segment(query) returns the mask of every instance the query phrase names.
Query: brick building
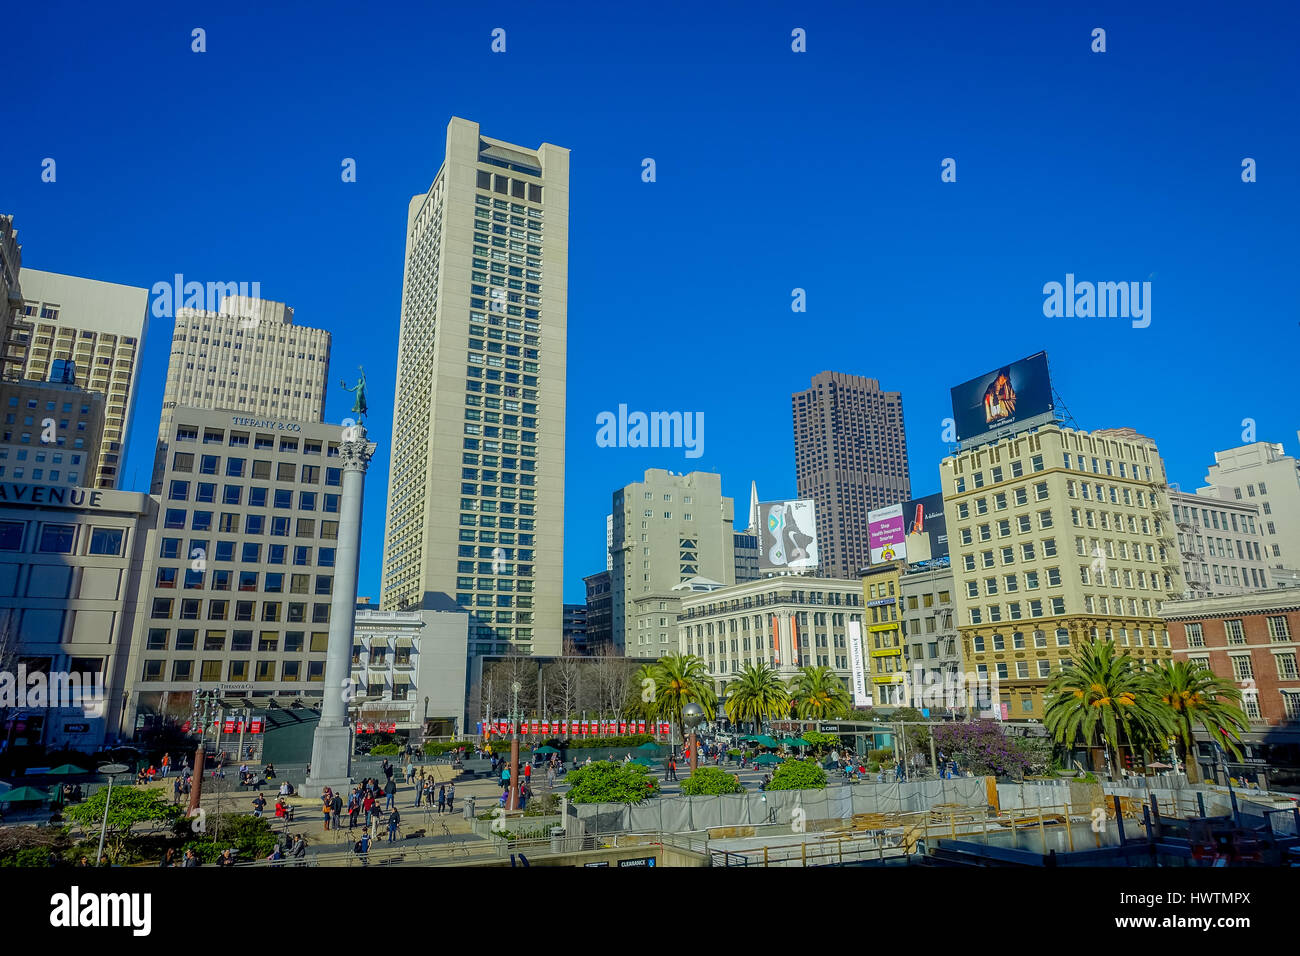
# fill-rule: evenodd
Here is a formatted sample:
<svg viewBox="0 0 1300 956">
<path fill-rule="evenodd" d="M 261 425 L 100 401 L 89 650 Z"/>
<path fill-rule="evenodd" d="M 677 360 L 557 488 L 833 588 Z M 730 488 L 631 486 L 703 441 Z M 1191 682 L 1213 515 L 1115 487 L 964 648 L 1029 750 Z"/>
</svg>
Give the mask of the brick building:
<svg viewBox="0 0 1300 956">
<path fill-rule="evenodd" d="M 1288 789 L 1300 787 L 1300 643 L 1300 595 L 1295 588 L 1280 588 L 1246 594 L 1165 603 L 1160 615 L 1167 621 L 1175 659 L 1201 660 L 1216 674 L 1232 681 L 1243 693 L 1243 708 L 1253 727 L 1244 737 L 1246 745 L 1245 771 L 1266 770 L 1271 784 Z M 1199 747 L 1203 771 L 1211 768 L 1214 754 L 1207 738 Z"/>
</svg>

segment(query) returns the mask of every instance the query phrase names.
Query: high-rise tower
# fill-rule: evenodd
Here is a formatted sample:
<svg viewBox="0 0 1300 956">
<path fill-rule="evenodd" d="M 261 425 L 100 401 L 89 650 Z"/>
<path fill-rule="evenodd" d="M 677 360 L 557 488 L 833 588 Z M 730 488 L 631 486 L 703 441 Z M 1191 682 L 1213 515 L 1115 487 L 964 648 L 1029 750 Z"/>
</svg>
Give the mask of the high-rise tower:
<svg viewBox="0 0 1300 956">
<path fill-rule="evenodd" d="M 791 395 L 798 497 L 815 499 L 822 574 L 850 580 L 869 562 L 868 511 L 908 501 L 911 495 L 901 393 L 882 391 L 877 380 L 833 372 L 822 372 L 812 379 L 809 389 Z"/>
<path fill-rule="evenodd" d="M 428 191 L 411 199 L 408 216 L 382 591 L 385 610 L 418 603 L 426 591 L 446 592 L 470 612 L 469 653 L 560 653 L 562 645 L 563 500 L 567 298 L 568 150 L 545 143 L 533 150 L 481 136 L 477 123 L 453 117 L 448 125 L 445 158 Z"/>
</svg>

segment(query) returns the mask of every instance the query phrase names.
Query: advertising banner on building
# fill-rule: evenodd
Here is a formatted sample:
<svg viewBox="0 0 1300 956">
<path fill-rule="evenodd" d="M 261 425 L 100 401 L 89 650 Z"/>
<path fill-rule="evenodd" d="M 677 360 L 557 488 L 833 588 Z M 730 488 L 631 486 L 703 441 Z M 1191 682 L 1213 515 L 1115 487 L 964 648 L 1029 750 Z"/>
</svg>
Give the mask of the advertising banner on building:
<svg viewBox="0 0 1300 956">
<path fill-rule="evenodd" d="M 908 501 L 901 507 L 906 529 L 904 544 L 905 559 L 910 563 L 916 563 L 949 557 L 948 536 L 942 494 L 936 493 Z"/>
<path fill-rule="evenodd" d="M 1051 411 L 1054 407 L 1053 395 L 1045 352 L 1040 352 L 952 388 L 951 395 L 956 434 L 959 441 L 1019 423 Z"/>
<path fill-rule="evenodd" d="M 854 702 L 854 707 L 872 707 L 872 699 L 867 692 L 864 655 L 861 626 L 859 622 L 850 620 L 847 626 L 849 643 Z"/>
<path fill-rule="evenodd" d="M 816 526 L 815 501 L 807 500 L 764 502 L 758 505 L 759 513 L 760 546 L 759 563 L 761 570 L 807 570 L 819 567 L 819 556 Z"/>
<path fill-rule="evenodd" d="M 870 561 L 872 565 L 907 559 L 907 551 L 903 505 L 900 504 L 868 512 L 868 531 L 870 554 Z"/>
</svg>

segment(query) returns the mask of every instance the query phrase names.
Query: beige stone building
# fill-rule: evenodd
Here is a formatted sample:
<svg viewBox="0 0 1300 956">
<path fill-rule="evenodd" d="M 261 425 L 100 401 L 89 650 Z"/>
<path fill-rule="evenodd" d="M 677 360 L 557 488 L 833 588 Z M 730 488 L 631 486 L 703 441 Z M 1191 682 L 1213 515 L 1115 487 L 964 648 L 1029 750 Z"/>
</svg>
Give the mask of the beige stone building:
<svg viewBox="0 0 1300 956">
<path fill-rule="evenodd" d="M 89 752 L 122 734 L 129 682 L 127 657 L 135 627 L 149 532 L 155 515 L 155 503 L 147 495 L 109 490 L 31 485 L 5 479 L 0 482 L 0 641 L 5 657 L 25 664 L 29 673 L 101 674 L 106 697 L 101 708 L 62 706 L 32 709 L 24 718 L 23 740 L 53 748 L 65 746 Z"/>
<path fill-rule="evenodd" d="M 34 327 L 20 377 L 38 381 L 73 381 L 77 386 L 104 395 L 104 423 L 96 472 L 82 482 L 88 487 L 117 488 L 122 482 L 121 468 L 126 449 L 138 382 L 140 347 L 147 330 L 148 293 L 146 289 L 23 268 L 21 278 L 25 320 Z"/>
<path fill-rule="evenodd" d="M 696 655 L 705 661 L 720 696 L 727 681 L 736 677 L 746 663 L 768 662 L 785 680 L 795 675 L 801 666 L 825 666 L 834 669 L 847 688 L 852 687 L 846 625 L 851 621 L 863 622 L 863 582 L 790 575 L 749 582 L 683 597 L 678 622 L 678 652 Z"/>
<path fill-rule="evenodd" d="M 156 495 L 166 452 L 165 436 L 170 433 L 174 409 L 179 405 L 195 408 L 225 409 L 254 418 L 322 422 L 328 385 L 331 334 L 327 331 L 293 324 L 294 309 L 280 302 L 233 295 L 223 299 L 217 312 L 182 308 L 177 312 L 165 385 L 152 490 Z"/>
<path fill-rule="evenodd" d="M 195 689 L 221 689 L 227 698 L 248 699 L 256 707 L 319 702 L 323 693 L 342 487 L 338 451 L 342 426 L 282 419 L 254 419 L 234 411 L 174 407 L 155 528 L 150 536 L 128 682 L 131 689 L 128 726 L 133 730 L 188 716 Z"/>
<path fill-rule="evenodd" d="M 32 484 L 83 487 L 91 485 L 96 474 L 104 423 L 104 395 L 72 385 L 38 381 L 0 381 L 0 413 L 4 416 L 0 430 L 0 479 Z"/>
<path fill-rule="evenodd" d="M 408 214 L 381 601 L 384 610 L 416 604 L 427 591 L 451 594 L 469 613 L 469 653 L 560 654 L 562 641 L 568 210 L 569 151 L 546 143 L 533 150 L 484 136 L 476 123 L 455 117 L 448 123 L 445 158 L 428 191 L 411 199 Z"/>
<path fill-rule="evenodd" d="M 1187 598 L 1203 598 L 1269 589 L 1270 585 L 1264 529 L 1258 505 L 1219 497 L 1210 492 L 1191 494 L 1170 490 L 1170 500 L 1177 531 L 1178 550 L 1182 566 Z"/>
<path fill-rule="evenodd" d="M 660 469 L 647 469 L 643 481 L 631 483 L 613 494 L 611 555 L 612 633 L 617 652 L 630 657 L 660 658 L 677 644 L 676 620 L 682 594 L 678 587 L 687 581 L 703 577 L 718 586 L 735 584 L 734 501 L 721 495 L 721 476 L 703 472 L 678 474 Z"/>
<path fill-rule="evenodd" d="M 1128 429 L 1085 432 L 1052 425 L 969 448 L 943 460 L 940 470 L 955 587 L 957 625 L 967 666 L 999 684 L 1000 702 L 1010 719 L 1042 719 L 1042 693 L 1052 675 L 1073 659 L 1074 649 L 1087 641 L 1112 638 L 1122 651 L 1146 663 L 1170 658 L 1169 632 L 1159 614 L 1164 601 L 1180 597 L 1184 589 L 1164 467 L 1154 443 Z"/>
</svg>

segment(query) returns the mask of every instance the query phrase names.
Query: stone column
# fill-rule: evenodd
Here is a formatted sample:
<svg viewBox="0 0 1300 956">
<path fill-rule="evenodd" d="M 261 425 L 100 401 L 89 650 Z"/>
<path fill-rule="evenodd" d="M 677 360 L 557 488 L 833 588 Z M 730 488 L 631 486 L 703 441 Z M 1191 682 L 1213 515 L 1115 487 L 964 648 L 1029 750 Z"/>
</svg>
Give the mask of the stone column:
<svg viewBox="0 0 1300 956">
<path fill-rule="evenodd" d="M 303 789 L 305 796 L 318 796 L 326 786 L 346 798 L 351 788 L 352 729 L 348 720 L 347 703 L 357 695 L 351 681 L 351 653 L 354 639 L 360 533 L 365 476 L 375 445 L 368 442 L 364 425 L 345 427 L 340 445 L 339 463 L 342 469 L 342 488 L 325 677 L 325 687 L 320 720 L 314 734 L 310 774 Z"/>
</svg>

